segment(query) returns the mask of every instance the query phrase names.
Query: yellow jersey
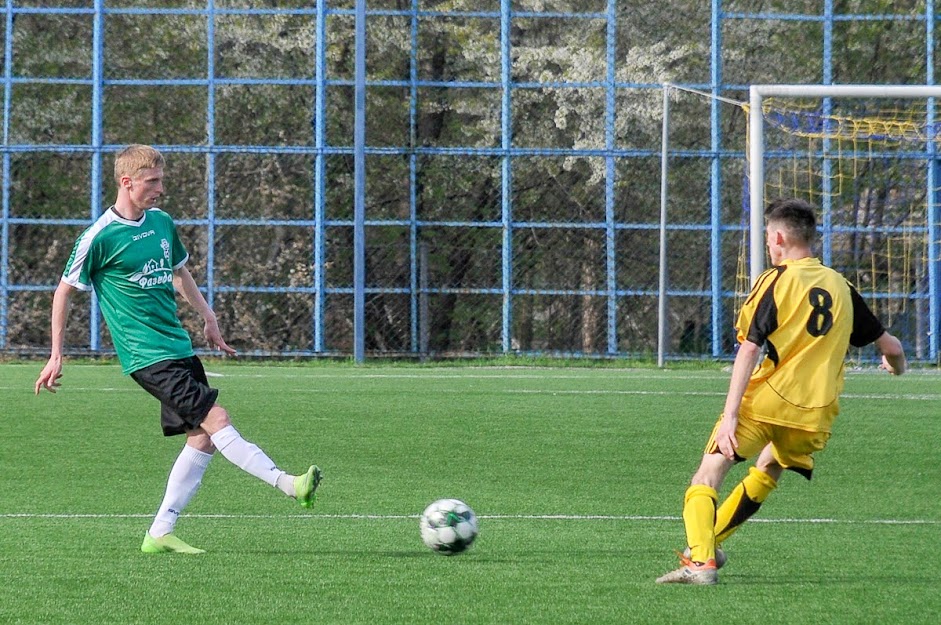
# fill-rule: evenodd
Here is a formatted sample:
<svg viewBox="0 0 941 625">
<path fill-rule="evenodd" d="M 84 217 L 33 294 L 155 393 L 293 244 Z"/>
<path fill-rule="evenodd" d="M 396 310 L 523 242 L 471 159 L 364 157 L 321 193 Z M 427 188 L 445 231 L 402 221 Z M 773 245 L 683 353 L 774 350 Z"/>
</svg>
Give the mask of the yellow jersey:
<svg viewBox="0 0 941 625">
<path fill-rule="evenodd" d="M 786 260 L 760 275 L 739 315 L 737 323 L 737 338 L 740 344 L 746 340 L 764 348 L 764 355 L 752 375 L 742 401 L 740 411 L 756 420 L 814 432 L 829 432 L 839 409 L 839 398 L 844 382 L 844 361 L 850 344 L 859 348 L 878 339 L 886 330 L 845 277 L 814 258 L 809 257 L 797 260 Z"/>
</svg>

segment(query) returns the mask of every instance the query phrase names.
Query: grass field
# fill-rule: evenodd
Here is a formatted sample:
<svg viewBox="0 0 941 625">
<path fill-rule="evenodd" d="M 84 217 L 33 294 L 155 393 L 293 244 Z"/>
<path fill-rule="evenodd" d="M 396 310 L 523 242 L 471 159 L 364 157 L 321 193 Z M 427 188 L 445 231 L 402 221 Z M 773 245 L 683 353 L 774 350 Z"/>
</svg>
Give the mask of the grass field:
<svg viewBox="0 0 941 625">
<path fill-rule="evenodd" d="M 176 529 L 179 536 L 209 552 L 199 556 L 152 556 L 137 551 L 182 440 L 161 437 L 157 403 L 111 365 L 67 365 L 61 392 L 34 397 L 31 390 L 41 364 L 0 365 L 0 624 L 81 624 L 496 623 L 763 623 L 941 623 L 941 585 L 936 548 L 941 538 L 941 471 L 939 467 L 941 376 L 917 371 L 898 379 L 874 372 L 849 373 L 841 416 L 811 483 L 789 473 L 755 519 L 725 544 L 730 560 L 716 588 L 657 586 L 652 581 L 677 563 L 673 550 L 682 548 L 681 498 L 726 391 L 728 373 L 716 370 L 669 371 L 603 368 L 536 368 L 313 365 L 265 366 L 211 363 L 207 366 L 237 427 L 285 469 L 297 473 L 316 461 L 326 472 L 316 507 L 309 512 L 217 456 Z M 433 553 L 420 542 L 417 517 L 426 504 L 439 497 L 464 498 L 480 516 L 481 535 L 470 552 L 450 559 Z M 742 465 L 729 476 L 726 492 L 745 471 Z"/>
</svg>

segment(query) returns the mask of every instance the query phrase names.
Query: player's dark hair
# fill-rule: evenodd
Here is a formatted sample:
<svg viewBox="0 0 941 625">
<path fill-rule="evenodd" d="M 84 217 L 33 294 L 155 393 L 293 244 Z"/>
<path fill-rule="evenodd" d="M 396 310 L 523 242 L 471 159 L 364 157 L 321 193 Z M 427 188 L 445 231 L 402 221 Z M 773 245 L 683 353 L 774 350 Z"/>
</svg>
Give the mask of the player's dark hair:
<svg viewBox="0 0 941 625">
<path fill-rule="evenodd" d="M 793 238 L 810 246 L 814 243 L 817 235 L 815 210 L 813 206 L 804 200 L 793 198 L 782 198 L 772 201 L 767 207 L 764 214 L 767 223 L 776 222 L 783 224 Z"/>
</svg>

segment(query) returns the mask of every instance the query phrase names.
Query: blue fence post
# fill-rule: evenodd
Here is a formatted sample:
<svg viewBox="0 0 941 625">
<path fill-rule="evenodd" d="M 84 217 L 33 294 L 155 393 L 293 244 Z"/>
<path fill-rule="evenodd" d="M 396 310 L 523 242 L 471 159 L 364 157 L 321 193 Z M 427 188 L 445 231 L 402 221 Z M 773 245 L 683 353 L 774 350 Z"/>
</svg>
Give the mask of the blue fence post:
<svg viewBox="0 0 941 625">
<path fill-rule="evenodd" d="M 822 141 L 822 148 L 825 155 L 822 164 L 822 199 L 820 209 L 821 213 L 822 245 L 822 263 L 829 265 L 833 263 L 832 251 L 832 219 L 833 213 L 832 198 L 833 194 L 832 183 L 832 176 L 833 162 L 829 155 L 831 142 L 825 135 Z M 827 85 L 832 84 L 832 55 L 833 21 L 834 13 L 833 0 L 824 0 L 823 46 L 823 70 L 822 82 Z M 831 98 L 825 98 L 822 103 L 822 113 L 825 119 L 829 119 L 832 112 L 832 102 Z"/>
<path fill-rule="evenodd" d="M 410 19 L 409 74 L 409 144 L 408 164 L 409 168 L 409 293 L 410 331 L 410 352 L 419 353 L 419 286 L 417 206 L 416 188 L 417 182 L 417 157 L 415 149 L 418 145 L 417 126 L 417 97 L 418 65 L 417 58 L 418 50 L 419 0 L 412 0 Z"/>
<path fill-rule="evenodd" d="M 605 160 L 606 171 L 605 188 L 606 256 L 607 298 L 607 354 L 614 355 L 618 352 L 617 327 L 617 276 L 616 253 L 615 197 L 616 160 L 612 153 L 615 147 L 616 97 L 616 0 L 608 0 L 606 19 L 606 67 Z"/>
<path fill-rule="evenodd" d="M 355 11 L 355 75 L 354 164 L 354 350 L 354 360 L 360 364 L 365 360 L 365 180 L 366 174 L 365 147 L 366 87 L 366 0 L 356 0 Z"/>
<path fill-rule="evenodd" d="M 10 253 L 9 243 L 10 195 L 10 153 L 8 147 L 10 143 L 10 120 L 12 96 L 13 30 L 13 0 L 7 0 L 6 5 L 4 50 L 4 91 L 3 114 L 3 153 L 2 210 L 2 223 L 0 231 L 0 350 L 8 348 L 8 303 L 10 295 L 9 257 Z"/>
<path fill-rule="evenodd" d="M 315 50 L 315 97 L 314 130 L 315 158 L 314 163 L 314 217 L 313 270 L 314 290 L 313 323 L 314 353 L 324 352 L 324 326 L 323 322 L 325 307 L 325 218 L 324 214 L 325 192 L 325 123 L 326 99 L 326 65 L 325 61 L 326 39 L 326 0 L 317 0 L 316 11 Z"/>
<path fill-rule="evenodd" d="M 939 208 L 941 204 L 941 190 L 937 187 L 941 181 L 941 170 L 936 142 L 938 134 L 937 127 L 936 102 L 935 98 L 928 98 L 926 120 L 928 131 L 927 151 L 929 161 L 926 199 L 927 237 L 927 288 L 929 317 L 927 326 L 929 359 L 934 362 L 938 362 L 939 334 L 941 330 L 941 278 L 939 268 L 939 239 L 941 235 Z M 935 17 L 934 2 L 927 2 L 925 11 L 926 33 L 926 84 L 935 85 L 934 66 Z"/>
<path fill-rule="evenodd" d="M 721 148 L 720 102 L 716 96 L 721 96 L 722 82 L 722 59 L 721 54 L 722 40 L 721 36 L 722 16 L 721 0 L 712 0 L 711 55 L 711 88 L 713 96 L 710 101 L 710 149 L 711 153 L 710 218 L 711 251 L 710 255 L 711 273 L 711 303 L 712 357 L 719 357 L 722 353 L 722 338 L 727 331 L 722 322 L 724 305 L 723 298 L 721 203 L 722 170 L 719 152 Z"/>
<path fill-rule="evenodd" d="M 101 214 L 101 200 L 103 189 L 101 166 L 102 158 L 103 116 L 102 112 L 104 75 L 103 71 L 104 59 L 104 0 L 95 0 L 95 9 L 93 21 L 92 103 L 91 146 L 92 150 L 91 173 L 91 221 L 95 222 Z M 97 297 L 93 292 L 91 299 L 90 326 L 90 349 L 94 352 L 100 351 L 100 312 Z"/>
<path fill-rule="evenodd" d="M 511 150 L 512 146 L 512 90 L 511 23 L 512 0 L 501 0 L 500 11 L 501 86 L 502 90 L 501 107 L 501 194 L 502 248 L 502 350 L 506 354 L 512 350 L 513 272 L 512 174 Z"/>
<path fill-rule="evenodd" d="M 207 4 L 207 118 L 207 135 L 206 139 L 208 150 L 206 155 L 207 179 L 207 223 L 206 295 L 209 306 L 214 307 L 215 264 L 214 260 L 216 223 L 215 214 L 216 203 L 215 182 L 216 175 L 215 134 L 215 16 L 214 0 L 209 0 Z"/>
<path fill-rule="evenodd" d="M 9 258 L 10 251 L 9 247 L 10 191 L 10 153 L 8 147 L 10 143 L 10 122 L 12 91 L 13 27 L 13 0 L 6 0 L 4 60 L 3 149 L 2 222 L 0 233 L 0 350 L 7 348 L 8 318 L 8 303 L 10 295 Z"/>
</svg>

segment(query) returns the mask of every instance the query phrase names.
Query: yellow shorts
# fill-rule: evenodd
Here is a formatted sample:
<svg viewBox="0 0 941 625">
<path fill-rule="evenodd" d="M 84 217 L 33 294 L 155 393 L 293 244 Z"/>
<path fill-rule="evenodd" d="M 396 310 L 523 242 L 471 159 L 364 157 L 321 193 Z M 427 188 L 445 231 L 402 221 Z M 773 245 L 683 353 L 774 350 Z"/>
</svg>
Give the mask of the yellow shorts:
<svg viewBox="0 0 941 625">
<path fill-rule="evenodd" d="M 784 468 L 793 470 L 810 479 L 814 464 L 813 453 L 824 449 L 830 436 L 828 432 L 813 432 L 755 420 L 746 415 L 740 415 L 735 434 L 739 445 L 735 454 L 741 461 L 758 455 L 769 442 L 774 459 Z M 706 454 L 719 453 L 715 437 L 722 414 L 719 418 L 710 436 L 705 449 Z"/>
</svg>

